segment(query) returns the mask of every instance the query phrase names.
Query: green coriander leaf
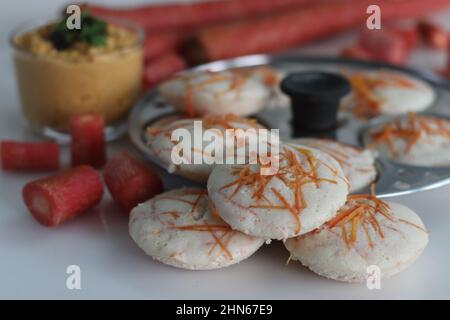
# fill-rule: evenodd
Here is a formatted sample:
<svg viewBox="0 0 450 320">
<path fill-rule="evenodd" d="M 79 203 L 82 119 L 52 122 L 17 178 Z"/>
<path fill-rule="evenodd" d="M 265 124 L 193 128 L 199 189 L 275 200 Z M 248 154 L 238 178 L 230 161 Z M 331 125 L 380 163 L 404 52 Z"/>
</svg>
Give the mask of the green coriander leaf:
<svg viewBox="0 0 450 320">
<path fill-rule="evenodd" d="M 89 12 L 83 12 L 81 15 L 81 29 L 68 30 L 67 25 L 67 17 L 65 17 L 55 25 L 50 35 L 49 40 L 52 42 L 56 49 L 61 50 L 67 49 L 79 42 L 98 47 L 106 45 L 107 31 L 107 24 L 106 22 L 94 17 Z"/>
</svg>

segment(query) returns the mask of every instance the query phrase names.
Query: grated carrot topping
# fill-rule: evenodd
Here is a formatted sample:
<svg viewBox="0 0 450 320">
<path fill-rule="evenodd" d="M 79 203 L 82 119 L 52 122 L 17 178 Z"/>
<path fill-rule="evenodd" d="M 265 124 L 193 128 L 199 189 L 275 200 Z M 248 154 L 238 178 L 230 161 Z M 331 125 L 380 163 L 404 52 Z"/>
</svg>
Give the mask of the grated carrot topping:
<svg viewBox="0 0 450 320">
<path fill-rule="evenodd" d="M 414 83 L 399 75 L 387 74 L 384 77 L 380 75 L 376 77 L 369 76 L 363 73 L 355 73 L 348 76 L 353 89 L 357 98 L 357 105 L 352 109 L 353 115 L 360 117 L 370 117 L 378 115 L 382 104 L 385 100 L 373 95 L 373 91 L 378 88 L 390 86 L 390 87 L 411 88 L 415 87 Z"/>
<path fill-rule="evenodd" d="M 224 243 L 222 243 L 221 239 L 217 237 L 217 235 L 211 232 L 211 234 L 213 238 L 214 239 L 216 244 L 219 245 L 220 248 L 229 260 L 233 260 L 233 256 L 230 252 L 227 247 Z"/>
<path fill-rule="evenodd" d="M 285 206 L 281 205 L 252 205 L 248 208 L 264 209 L 268 209 L 281 210 L 285 210 L 286 208 Z"/>
<path fill-rule="evenodd" d="M 216 225 L 200 224 L 196 224 L 194 225 L 174 226 L 172 227 L 173 229 L 189 231 L 201 231 L 199 232 L 208 231 L 206 232 L 215 231 L 228 231 L 232 229 L 229 226 L 225 225 Z"/>
<path fill-rule="evenodd" d="M 247 67 L 232 69 L 231 71 L 238 74 L 251 78 L 254 74 L 260 73 L 263 79 L 262 80 L 267 86 L 272 87 L 276 86 L 278 84 L 279 80 L 279 76 L 277 72 L 271 68 L 270 68 L 266 66 L 259 66 L 255 67 Z"/>
<path fill-rule="evenodd" d="M 288 210 L 292 215 L 296 224 L 295 233 L 299 233 L 301 229 L 301 224 L 298 212 L 293 208 L 290 205 L 284 196 L 279 193 L 275 188 L 271 188 L 272 191 L 275 195 L 282 203 Z"/>
<path fill-rule="evenodd" d="M 186 113 L 188 117 L 195 117 L 195 107 L 193 99 L 194 95 L 199 91 L 204 89 L 208 86 L 222 81 L 226 81 L 231 80 L 231 82 L 227 89 L 221 92 L 214 93 L 214 98 L 218 99 L 217 98 L 224 94 L 233 90 L 237 90 L 236 98 L 239 98 L 239 88 L 246 82 L 247 78 L 241 75 L 233 73 L 229 74 L 216 73 L 212 72 L 208 72 L 208 77 L 204 80 L 198 83 L 193 84 L 192 81 L 193 80 L 192 76 L 186 75 L 182 75 L 178 77 L 175 77 L 175 79 L 179 79 L 183 81 L 185 86 L 185 93 L 184 100 L 186 108 Z"/>
<path fill-rule="evenodd" d="M 230 188 L 234 188 L 228 196 L 231 200 L 244 186 L 252 190 L 252 198 L 256 201 L 252 204 L 248 205 L 248 208 L 282 210 L 286 210 L 293 216 L 295 223 L 295 232 L 299 233 L 301 229 L 300 215 L 307 206 L 305 196 L 302 189 L 305 185 L 313 183 L 317 185 L 323 183 L 337 184 L 336 180 L 318 177 L 318 170 L 319 166 L 324 165 L 336 176 L 338 173 L 335 169 L 314 157 L 313 153 L 306 149 L 299 147 L 292 150 L 284 148 L 280 153 L 280 167 L 277 172 L 271 175 L 261 175 L 260 170 L 252 170 L 250 166 L 236 167 L 231 170 L 236 179 L 222 186 L 219 190 L 224 190 Z M 286 197 L 275 188 L 273 187 L 267 190 L 275 179 L 285 185 L 290 191 L 292 195 L 293 203 L 289 203 Z M 268 190 L 276 199 L 276 203 L 271 203 L 266 196 Z M 300 161 L 299 156 L 305 157 L 306 165 Z"/>
<path fill-rule="evenodd" d="M 373 242 L 367 227 L 369 224 L 380 238 L 384 238 L 384 233 L 377 219 L 377 215 L 380 215 L 393 222 L 393 216 L 391 215 L 389 207 L 387 203 L 377 198 L 374 193 L 374 188 L 372 185 L 372 195 L 348 195 L 345 209 L 341 209 L 337 216 L 330 220 L 326 224 L 329 229 L 340 226 L 342 231 L 347 230 L 344 228 L 347 224 L 351 224 L 350 235 L 342 233 L 342 237 L 347 246 L 356 243 L 359 228 L 362 227 L 368 241 L 369 247 L 373 248 Z"/>
<path fill-rule="evenodd" d="M 349 247 L 350 243 L 347 235 L 347 231 L 345 225 L 342 225 L 341 228 L 342 237 L 346 246 Z"/>
<path fill-rule="evenodd" d="M 210 210 L 213 217 L 220 224 L 213 224 L 203 223 L 188 225 L 176 225 L 176 221 L 183 212 L 173 211 L 162 212 L 161 214 L 170 216 L 174 219 L 171 221 L 163 221 L 158 218 L 161 223 L 171 229 L 183 231 L 205 232 L 209 232 L 214 242 L 209 251 L 209 255 L 213 252 L 215 247 L 219 247 L 221 252 L 229 259 L 233 259 L 233 256 L 230 252 L 227 246 L 231 239 L 236 233 L 231 228 L 231 227 L 222 220 L 219 215 L 217 209 L 211 202 Z M 191 214 L 197 211 L 200 203 L 201 199 L 207 195 L 207 191 L 202 189 L 186 189 L 182 194 L 175 196 L 166 196 L 158 197 L 156 201 L 163 200 L 168 200 L 177 201 L 188 204 L 192 206 L 190 210 L 186 211 L 186 213 Z M 185 196 L 196 196 L 193 201 L 181 198 Z M 221 242 L 223 238 L 227 238 L 225 242 Z"/>
<path fill-rule="evenodd" d="M 362 225 L 364 231 L 367 239 L 368 240 L 368 244 L 370 248 L 373 248 L 374 247 L 369 231 L 367 227 L 366 222 L 363 222 Z"/>
<path fill-rule="evenodd" d="M 423 135 L 437 135 L 450 138 L 450 123 L 443 119 L 439 119 L 431 116 L 420 116 L 414 113 L 409 113 L 406 121 L 402 123 L 401 119 L 387 124 L 378 132 L 372 133 L 372 141 L 370 145 L 372 147 L 382 143 L 386 143 L 392 155 L 397 156 L 401 153 L 400 152 L 394 143 L 394 139 L 399 139 L 405 141 L 405 146 L 401 154 L 408 154 Z"/>
<path fill-rule="evenodd" d="M 211 202 L 211 208 L 210 208 L 212 213 L 212 217 L 218 221 L 224 224 L 226 224 L 226 223 L 221 217 L 217 208 L 213 202 Z"/>
<path fill-rule="evenodd" d="M 374 229 L 374 231 L 378 233 L 381 238 L 384 238 L 384 234 L 378 221 L 374 216 L 370 217 L 370 222 L 372 226 Z"/>
<path fill-rule="evenodd" d="M 403 219 L 399 219 L 399 221 L 405 223 L 414 227 L 426 233 L 427 233 L 429 232 L 425 229 L 409 221 Z"/>
<path fill-rule="evenodd" d="M 382 240 L 384 237 L 384 232 L 376 216 L 381 216 L 390 221 L 397 221 L 408 224 L 425 232 L 427 232 L 425 229 L 415 224 L 403 219 L 395 218 L 391 213 L 389 205 L 385 202 L 375 196 L 375 185 L 371 184 L 371 195 L 348 195 L 345 207 L 332 219 L 325 224 L 330 229 L 337 227 L 341 227 L 341 235 L 343 240 L 347 247 L 353 244 L 357 241 L 358 228 L 361 226 L 366 236 L 369 248 L 373 248 L 374 244 L 368 228 L 369 225 Z M 346 225 L 351 223 L 350 236 L 347 232 Z M 384 227 L 397 231 L 399 231 L 387 225 Z"/>
<path fill-rule="evenodd" d="M 358 219 L 359 216 L 361 212 L 363 212 L 366 208 L 368 206 L 363 205 L 361 206 L 356 208 L 351 211 L 351 213 L 350 213 L 340 221 L 337 223 L 340 225 L 345 224 L 350 221 L 353 220 Z"/>
<path fill-rule="evenodd" d="M 197 198 L 195 199 L 190 212 L 193 213 L 195 212 L 200 201 L 203 195 L 204 194 L 197 196 Z"/>
<path fill-rule="evenodd" d="M 355 242 L 357 237 L 356 232 L 357 234 L 357 229 L 360 217 L 361 216 L 355 216 L 355 217 L 352 222 L 351 233 L 350 242 L 353 243 Z"/>
<path fill-rule="evenodd" d="M 225 128 L 225 129 L 236 128 L 235 124 L 245 124 L 251 127 L 255 127 L 259 126 L 256 120 L 255 119 L 247 118 L 240 117 L 232 113 L 230 113 L 223 116 L 205 116 L 204 119 L 205 126 L 206 128 L 210 128 L 219 126 Z"/>
</svg>

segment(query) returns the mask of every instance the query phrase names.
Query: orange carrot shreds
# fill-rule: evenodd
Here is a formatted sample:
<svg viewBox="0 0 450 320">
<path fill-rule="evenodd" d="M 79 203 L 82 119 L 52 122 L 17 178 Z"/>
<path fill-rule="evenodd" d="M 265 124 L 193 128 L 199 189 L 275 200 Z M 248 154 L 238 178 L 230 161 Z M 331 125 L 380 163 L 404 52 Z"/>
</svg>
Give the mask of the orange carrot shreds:
<svg viewBox="0 0 450 320">
<path fill-rule="evenodd" d="M 211 232 L 211 235 L 215 241 L 215 242 L 220 248 L 227 258 L 231 260 L 233 259 L 233 255 L 230 252 L 227 247 L 215 233 Z"/>
<path fill-rule="evenodd" d="M 347 247 L 351 246 L 350 245 L 350 243 L 347 235 L 347 231 L 345 225 L 342 225 L 341 228 L 342 237 L 344 242 Z"/>
<path fill-rule="evenodd" d="M 362 228 L 366 236 L 369 247 L 373 247 L 373 241 L 369 232 L 368 226 L 371 226 L 374 231 L 380 238 L 384 238 L 384 234 L 380 224 L 377 219 L 377 216 L 381 216 L 388 220 L 393 221 L 393 217 L 390 212 L 388 204 L 375 196 L 376 195 L 349 195 L 346 204 L 336 217 L 326 223 L 326 226 L 330 229 L 337 227 L 341 227 L 342 237 L 346 245 L 351 245 L 356 242 L 359 229 Z M 347 233 L 346 225 L 350 225 L 350 234 Z"/>
<path fill-rule="evenodd" d="M 329 221 L 327 222 L 328 228 L 332 228 L 337 225 L 341 225 L 344 224 L 355 217 L 356 215 L 361 213 L 365 208 L 365 206 L 361 206 L 359 207 L 353 208 L 346 210 L 345 210 L 340 213 L 335 217 Z"/>
<path fill-rule="evenodd" d="M 336 160 L 337 160 L 339 164 L 351 167 L 350 160 L 352 157 L 361 155 L 362 150 L 350 145 L 339 143 L 333 140 L 329 139 L 318 139 L 307 143 L 312 147 L 323 151 L 330 155 Z M 345 148 L 341 148 L 344 144 Z"/>
<path fill-rule="evenodd" d="M 355 116 L 364 117 L 369 117 L 379 115 L 381 106 L 384 101 L 379 97 L 374 96 L 372 93 L 375 89 L 385 87 L 415 88 L 415 84 L 403 76 L 389 73 L 378 73 L 377 75 L 373 75 L 362 73 L 355 73 L 348 76 L 357 99 L 357 104 L 352 110 Z"/>
<path fill-rule="evenodd" d="M 353 220 L 358 219 L 358 218 L 362 212 L 366 209 L 366 206 L 364 205 L 361 206 L 356 208 L 350 213 L 345 217 L 338 223 L 340 225 L 345 224 L 350 221 Z"/>
<path fill-rule="evenodd" d="M 234 231 L 227 225 L 221 225 L 199 224 L 194 225 L 174 226 L 171 228 L 183 231 L 209 232 L 214 241 L 214 243 L 209 250 L 209 254 L 211 254 L 216 246 L 217 244 L 221 250 L 228 259 L 232 260 L 233 256 L 228 249 L 227 245 L 222 242 L 222 238 L 226 236 L 230 238 L 234 236 Z M 220 238 L 215 232 L 225 232 Z"/>
<path fill-rule="evenodd" d="M 161 129 L 159 128 L 150 127 L 148 128 L 147 129 L 147 133 L 150 135 L 159 135 L 157 134 L 161 133 Z"/>
<path fill-rule="evenodd" d="M 195 224 L 193 225 L 175 226 L 171 227 L 174 229 L 186 231 L 197 231 L 202 232 L 221 231 L 229 231 L 232 229 L 227 225 L 219 225 L 199 224 Z"/>
<path fill-rule="evenodd" d="M 300 216 L 303 210 L 308 207 L 303 190 L 303 187 L 308 184 L 314 184 L 317 186 L 321 183 L 337 184 L 336 180 L 319 177 L 318 169 L 327 170 L 336 176 L 339 173 L 333 168 L 322 161 L 318 160 L 310 150 L 296 146 L 284 147 L 280 152 L 280 166 L 277 172 L 271 175 L 262 175 L 260 170 L 249 165 L 233 167 L 231 173 L 237 178 L 226 184 L 220 188 L 220 191 L 232 188 L 228 196 L 230 200 L 244 187 L 246 187 L 246 193 L 250 188 L 251 197 L 255 202 L 248 205 L 248 209 L 262 209 L 285 210 L 289 212 L 293 217 L 295 222 L 295 232 L 299 233 L 301 229 L 301 225 Z M 290 194 L 287 195 L 274 188 L 279 183 L 285 186 Z M 291 204 L 287 199 L 293 199 Z M 276 200 L 269 201 L 274 197 Z M 267 197 L 271 194 L 273 197 Z"/>
<path fill-rule="evenodd" d="M 368 229 L 367 226 L 366 222 L 363 222 L 362 225 L 364 231 L 368 242 L 369 248 L 373 248 L 374 247 L 373 242 Z"/>
<path fill-rule="evenodd" d="M 260 76 L 263 83 L 268 86 L 272 87 L 276 86 L 279 82 L 280 78 L 279 74 L 273 69 L 269 67 L 265 66 L 259 66 L 255 67 L 248 67 L 232 69 L 229 71 L 251 78 L 252 76 L 256 77 Z"/>
<path fill-rule="evenodd" d="M 222 218 L 219 213 L 218 209 L 217 208 L 213 202 L 211 202 L 211 207 L 210 209 L 212 213 L 212 217 L 216 220 L 224 224 L 226 224 L 226 223 Z"/>
<path fill-rule="evenodd" d="M 428 231 L 420 226 L 417 225 L 409 221 L 403 219 L 399 219 L 400 222 L 407 224 L 420 230 L 426 233 L 428 233 Z"/>
<path fill-rule="evenodd" d="M 192 208 L 190 212 L 192 213 L 196 211 L 197 209 L 198 204 L 199 204 L 201 199 L 203 195 L 199 195 L 194 201 L 193 206 L 192 204 Z"/>
<path fill-rule="evenodd" d="M 450 122 L 445 120 L 430 116 L 423 116 L 413 113 L 409 113 L 406 121 L 400 119 L 390 123 L 385 124 L 380 131 L 371 134 L 372 141 L 370 145 L 372 147 L 385 142 L 387 144 L 392 155 L 397 156 L 401 153 L 396 146 L 394 140 L 397 139 L 404 141 L 405 145 L 404 149 L 402 150 L 402 154 L 408 154 L 417 143 L 421 137 L 428 135 L 444 136 L 450 139 Z"/>
<path fill-rule="evenodd" d="M 177 195 L 165 196 L 160 196 L 154 201 L 178 201 L 191 206 L 192 207 L 182 211 L 172 211 L 162 212 L 161 215 L 166 217 L 169 219 L 162 219 L 162 217 L 157 217 L 158 221 L 167 228 L 181 231 L 202 232 L 208 232 L 213 240 L 213 243 L 209 249 L 209 254 L 213 253 L 216 247 L 220 248 L 220 252 L 226 257 L 232 261 L 233 257 L 227 246 L 236 233 L 220 216 L 215 206 L 211 201 L 206 207 L 203 200 L 207 200 L 207 191 L 203 189 L 185 189 Z M 199 223 L 180 225 L 179 217 L 184 214 L 188 214 Z M 205 221 L 205 215 L 208 209 L 210 210 L 212 217 L 215 221 L 214 223 L 207 223 L 208 219 Z"/>
<path fill-rule="evenodd" d="M 295 233 L 299 233 L 301 229 L 301 224 L 299 214 L 301 212 L 297 212 L 294 208 L 292 208 L 284 196 L 279 193 L 275 188 L 271 188 L 271 190 L 283 205 L 292 215 L 296 224 Z"/>
<path fill-rule="evenodd" d="M 152 124 L 146 129 L 146 133 L 150 136 L 156 136 L 162 134 L 170 139 L 172 132 L 177 129 L 192 125 L 193 122 L 192 119 L 180 118 L 175 117 L 173 118 L 165 118 Z"/>
<path fill-rule="evenodd" d="M 359 220 L 360 220 L 360 216 L 354 216 L 356 217 L 352 220 L 351 233 L 350 242 L 353 243 L 356 241 L 357 235 L 356 236 Z"/>
<path fill-rule="evenodd" d="M 192 74 L 188 74 L 177 76 L 172 80 L 180 80 L 184 83 L 185 89 L 184 101 L 186 108 L 186 114 L 190 117 L 194 117 L 195 115 L 194 95 L 199 91 L 203 90 L 207 87 L 214 84 L 226 81 L 230 82 L 228 88 L 220 91 L 211 91 L 214 99 L 218 99 L 223 95 L 229 92 L 235 91 L 237 100 L 239 97 L 240 89 L 246 82 L 248 78 L 241 74 L 229 72 L 202 72 L 204 73 Z"/>
<path fill-rule="evenodd" d="M 253 128 L 260 127 L 259 123 L 255 119 L 243 118 L 231 113 L 224 116 L 206 116 L 203 118 L 205 127 L 208 128 L 221 127 L 225 129 L 230 129 L 235 127 L 240 124 L 246 125 Z"/>
</svg>

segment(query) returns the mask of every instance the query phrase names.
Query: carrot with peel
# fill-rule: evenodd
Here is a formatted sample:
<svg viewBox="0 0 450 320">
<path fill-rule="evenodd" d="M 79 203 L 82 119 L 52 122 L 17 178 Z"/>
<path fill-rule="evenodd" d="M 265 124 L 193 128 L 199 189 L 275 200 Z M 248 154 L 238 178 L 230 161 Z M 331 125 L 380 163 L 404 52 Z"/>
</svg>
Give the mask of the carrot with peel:
<svg viewBox="0 0 450 320">
<path fill-rule="evenodd" d="M 204 1 L 195 3 L 185 4 L 143 5 L 130 8 L 109 7 L 93 4 L 83 6 L 95 15 L 106 16 L 128 19 L 142 26 L 146 31 L 177 30 L 182 30 L 191 29 L 233 20 L 259 16 L 264 14 L 289 10 L 293 8 L 304 7 L 313 4 L 328 2 L 336 0 L 246 0 L 220 0 L 216 1 Z"/>
<path fill-rule="evenodd" d="M 149 61 L 146 65 L 144 69 L 143 82 L 144 80 L 144 88 L 147 89 L 151 88 L 163 81 L 169 78 L 174 74 L 186 68 L 186 64 L 183 58 L 179 55 L 175 53 L 170 53 L 159 58 Z"/>
<path fill-rule="evenodd" d="M 207 28 L 196 37 L 194 46 L 196 53 L 192 59 L 195 63 L 202 59 L 215 60 L 248 54 L 278 51 L 341 32 L 355 27 L 364 25 L 367 18 L 366 8 L 375 2 L 368 0 L 356 1 L 344 0 L 337 2 L 333 2 L 296 10 L 263 18 L 234 23 L 222 26 Z M 381 0 L 374 3 L 380 6 L 384 21 L 421 16 L 449 5 L 449 0 Z"/>
</svg>

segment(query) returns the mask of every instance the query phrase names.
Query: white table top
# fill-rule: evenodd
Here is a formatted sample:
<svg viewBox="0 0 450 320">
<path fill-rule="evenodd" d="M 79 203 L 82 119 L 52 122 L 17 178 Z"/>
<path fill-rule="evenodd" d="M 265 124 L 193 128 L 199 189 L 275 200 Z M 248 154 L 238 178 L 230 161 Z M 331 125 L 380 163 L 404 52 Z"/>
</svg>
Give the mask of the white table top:
<svg viewBox="0 0 450 320">
<path fill-rule="evenodd" d="M 77 298 L 190 299 L 239 298 L 256 299 L 302 299 L 325 298 L 330 299 L 373 298 L 377 299 L 402 298 L 450 298 L 450 252 L 447 247 L 450 242 L 450 186 L 434 190 L 392 199 L 408 206 L 420 214 L 430 232 L 430 242 L 424 253 L 410 268 L 391 279 L 381 281 L 382 290 L 368 290 L 365 285 L 344 284 L 319 277 L 294 262 L 285 265 L 289 253 L 277 241 L 263 248 L 249 259 L 239 264 L 222 270 L 193 272 L 176 269 L 154 261 L 138 249 L 128 235 L 127 218 L 117 211 L 107 195 L 99 207 L 73 221 L 53 229 L 42 227 L 35 222 L 24 207 L 21 196 L 21 187 L 29 181 L 42 175 L 0 172 L 0 298 L 51 298 L 72 299 Z M 68 2 L 63 0 L 29 1 L 0 1 L 0 67 L 2 71 L 0 79 L 0 139 L 36 139 L 27 130 L 22 121 L 17 95 L 13 68 L 7 42 L 7 34 L 13 27 L 29 18 L 42 16 Z M 411 65 L 436 69 L 444 64 L 444 56 L 430 51 L 422 51 L 411 58 Z M 351 42 L 351 34 L 323 42 L 301 50 L 305 53 L 335 53 L 341 45 Z M 67 290 L 66 285 L 66 267 L 74 264 L 81 267 L 81 290 Z M 441 22 L 450 21 L 450 9 L 436 16 Z M 164 181 L 167 187 L 173 186 L 176 182 L 164 174 Z M 110 148 L 130 148 L 125 140 Z M 121 1 L 108 1 L 116 4 Z"/>
</svg>

